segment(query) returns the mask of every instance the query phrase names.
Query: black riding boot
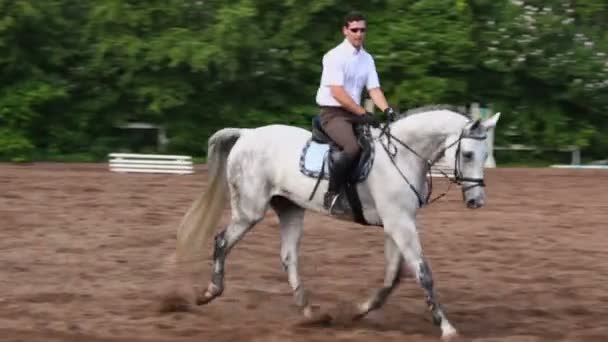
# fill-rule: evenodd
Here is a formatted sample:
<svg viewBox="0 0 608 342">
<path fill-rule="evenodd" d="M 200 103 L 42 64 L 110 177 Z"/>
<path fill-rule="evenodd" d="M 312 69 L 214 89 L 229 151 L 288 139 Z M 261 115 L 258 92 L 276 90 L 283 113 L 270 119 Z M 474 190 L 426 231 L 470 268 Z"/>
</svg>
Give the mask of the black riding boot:
<svg viewBox="0 0 608 342">
<path fill-rule="evenodd" d="M 338 196 L 345 182 L 353 162 L 355 158 L 341 151 L 340 152 L 336 152 L 331 155 L 333 163 L 330 172 L 328 189 L 324 197 L 324 207 L 326 210 L 330 210 Z"/>
</svg>

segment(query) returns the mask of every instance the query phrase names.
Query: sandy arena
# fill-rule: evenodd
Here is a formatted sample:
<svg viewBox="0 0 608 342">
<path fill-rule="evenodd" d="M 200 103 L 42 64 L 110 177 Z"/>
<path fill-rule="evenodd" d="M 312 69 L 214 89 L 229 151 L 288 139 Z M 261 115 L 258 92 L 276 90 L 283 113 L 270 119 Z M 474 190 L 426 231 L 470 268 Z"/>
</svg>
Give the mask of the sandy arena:
<svg viewBox="0 0 608 342">
<path fill-rule="evenodd" d="M 175 228 L 196 195 L 205 189 L 206 174 L 204 166 L 197 167 L 197 174 L 188 176 L 109 173 L 105 164 L 42 164 L 22 165 L 0 164 L 0 341 L 211 341 L 439 341 L 440 330 L 432 325 L 421 288 L 410 278 L 405 279 L 383 308 L 357 323 L 340 322 L 327 326 L 303 326 L 279 259 L 278 220 L 273 212 L 237 245 L 227 262 L 225 295 L 208 305 L 189 312 L 167 313 L 159 311 L 161 300 L 175 280 L 165 271 L 175 244 Z M 459 189 L 453 186 L 450 194 L 419 213 L 419 228 L 425 254 L 432 268 L 439 297 L 449 318 L 466 341 L 608 341 L 608 235 L 605 228 L 608 217 L 608 170 L 504 169 L 487 170 L 487 207 L 471 211 L 462 204 Z M 301 247 L 302 282 L 312 291 L 313 301 L 329 312 L 338 312 L 345 302 L 358 301 L 383 282 L 383 233 L 378 229 L 340 222 L 308 212 Z M 447 184 L 435 179 L 435 195 L 443 191 Z M 205 287 L 210 277 L 207 272 L 199 281 Z M 227 223 L 230 209 L 227 205 L 222 223 Z"/>
</svg>

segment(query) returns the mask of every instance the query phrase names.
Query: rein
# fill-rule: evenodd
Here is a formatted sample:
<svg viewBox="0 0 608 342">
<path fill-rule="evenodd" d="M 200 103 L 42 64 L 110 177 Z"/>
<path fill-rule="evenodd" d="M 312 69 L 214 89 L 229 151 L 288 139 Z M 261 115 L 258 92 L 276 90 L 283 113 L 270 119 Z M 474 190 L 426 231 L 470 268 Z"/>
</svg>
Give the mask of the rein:
<svg viewBox="0 0 608 342">
<path fill-rule="evenodd" d="M 430 204 L 445 196 L 449 191 L 453 183 L 454 184 L 462 185 L 464 181 L 472 184 L 462 188 L 463 193 L 477 186 L 486 187 L 483 178 L 474 178 L 464 177 L 459 167 L 461 141 L 465 139 L 486 140 L 486 135 L 480 136 L 464 135 L 464 129 L 459 138 L 442 149 L 433 160 L 426 159 L 405 143 L 393 135 L 390 130 L 390 122 L 386 122 L 382 128 L 381 133 L 377 138 L 383 148 L 394 166 L 416 196 L 419 203 L 419 207 Z M 419 192 L 415 187 L 407 178 L 399 168 L 395 160 L 398 151 L 393 141 L 394 141 L 411 152 L 416 156 L 424 161 L 428 174 L 427 178 L 428 190 L 427 196 L 423 199 Z M 431 200 L 430 199 L 432 192 L 432 180 L 431 167 L 444 155 L 446 150 L 450 148 L 458 143 L 456 153 L 454 171 L 454 179 L 451 179 L 449 175 L 439 169 L 438 171 L 450 181 L 447 190 L 442 193 L 438 196 Z M 383 134 L 387 136 L 387 142 L 385 145 L 382 139 Z M 391 146 L 393 149 L 391 152 Z"/>
</svg>

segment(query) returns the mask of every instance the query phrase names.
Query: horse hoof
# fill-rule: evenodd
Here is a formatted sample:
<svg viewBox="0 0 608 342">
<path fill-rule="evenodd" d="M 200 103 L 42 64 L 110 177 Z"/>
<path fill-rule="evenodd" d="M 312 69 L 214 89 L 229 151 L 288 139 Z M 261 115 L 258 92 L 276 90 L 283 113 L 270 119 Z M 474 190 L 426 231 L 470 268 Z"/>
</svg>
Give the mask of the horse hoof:
<svg viewBox="0 0 608 342">
<path fill-rule="evenodd" d="M 441 338 L 442 342 L 456 342 L 460 341 L 460 336 L 456 330 L 451 330 L 453 331 L 449 331 L 443 334 Z"/>
<path fill-rule="evenodd" d="M 207 304 L 213 300 L 216 297 L 211 295 L 206 292 L 203 296 L 201 296 L 197 297 L 196 302 L 197 305 L 203 305 Z"/>
<path fill-rule="evenodd" d="M 222 289 L 215 285 L 211 283 L 208 287 L 202 294 L 199 292 L 196 297 L 196 304 L 199 305 L 203 305 L 207 304 L 217 297 L 221 295 L 222 291 Z"/>
<path fill-rule="evenodd" d="M 333 321 L 333 317 L 327 313 L 319 313 L 318 310 L 314 310 L 309 306 L 304 308 L 302 313 L 305 319 L 299 324 L 305 326 L 329 325 Z"/>
<path fill-rule="evenodd" d="M 328 326 L 332 324 L 333 319 L 329 314 L 325 313 L 321 314 L 314 314 L 307 317 L 305 315 L 305 319 L 298 324 L 298 325 L 303 326 Z"/>
</svg>

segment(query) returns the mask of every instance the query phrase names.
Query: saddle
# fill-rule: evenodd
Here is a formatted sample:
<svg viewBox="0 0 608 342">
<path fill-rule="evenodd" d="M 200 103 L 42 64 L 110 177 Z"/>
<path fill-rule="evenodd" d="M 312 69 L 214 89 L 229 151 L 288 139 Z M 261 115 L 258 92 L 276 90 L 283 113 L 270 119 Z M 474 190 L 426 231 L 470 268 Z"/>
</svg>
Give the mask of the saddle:
<svg viewBox="0 0 608 342">
<path fill-rule="evenodd" d="M 333 160 L 332 155 L 340 150 L 340 146 L 335 143 L 323 130 L 318 116 L 315 116 L 312 121 L 312 135 L 303 148 L 300 160 L 300 170 L 305 175 L 317 179 L 317 182 L 309 198 L 312 199 L 316 191 L 319 184 L 322 179 L 328 180 L 332 168 Z M 345 195 L 347 202 L 343 211 L 350 211 L 355 221 L 361 224 L 367 225 L 362 213 L 362 206 L 356 188 L 357 183 L 363 182 L 367 177 L 371 169 L 374 158 L 374 151 L 372 138 L 368 127 L 364 125 L 354 124 L 355 135 L 361 147 L 361 151 L 353 164 L 353 166 L 346 176 L 343 192 Z"/>
</svg>

